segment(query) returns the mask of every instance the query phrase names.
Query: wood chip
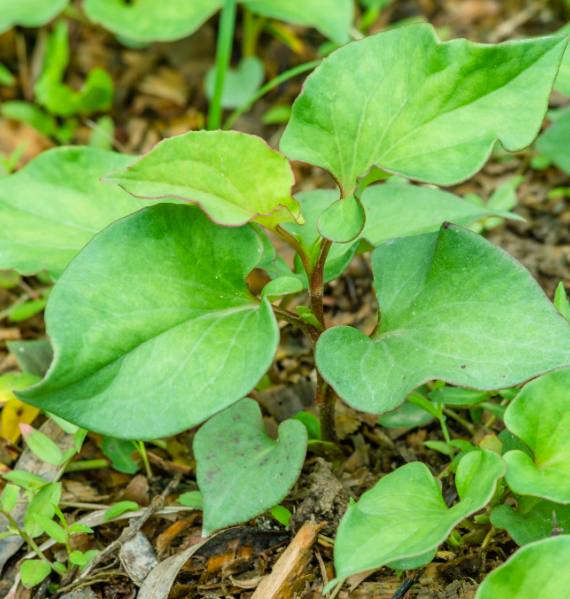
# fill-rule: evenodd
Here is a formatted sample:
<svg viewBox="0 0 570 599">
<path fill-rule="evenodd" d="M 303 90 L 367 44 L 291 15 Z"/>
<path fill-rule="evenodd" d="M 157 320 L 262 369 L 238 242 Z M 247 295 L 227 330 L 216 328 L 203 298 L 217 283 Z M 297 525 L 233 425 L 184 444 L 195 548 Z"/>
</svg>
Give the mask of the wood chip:
<svg viewBox="0 0 570 599">
<path fill-rule="evenodd" d="M 263 578 L 253 595 L 251 599 L 292 599 L 294 595 L 296 582 L 305 569 L 310 558 L 312 547 L 322 526 L 323 525 L 311 522 L 305 522 L 290 544 L 277 561 L 271 573 Z"/>
</svg>

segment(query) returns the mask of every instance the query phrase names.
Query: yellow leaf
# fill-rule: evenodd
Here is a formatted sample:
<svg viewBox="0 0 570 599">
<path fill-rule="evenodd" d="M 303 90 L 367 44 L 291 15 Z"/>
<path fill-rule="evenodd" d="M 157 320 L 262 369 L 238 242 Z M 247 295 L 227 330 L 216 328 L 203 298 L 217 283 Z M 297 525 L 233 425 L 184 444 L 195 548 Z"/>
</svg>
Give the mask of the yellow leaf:
<svg viewBox="0 0 570 599">
<path fill-rule="evenodd" d="M 0 436 L 13 444 L 20 438 L 20 433 L 19 424 L 23 423 L 30 424 L 35 419 L 39 412 L 39 409 L 24 403 L 16 398 L 13 392 L 14 389 L 21 389 L 29 386 L 37 381 L 39 377 L 26 373 L 10 373 L 0 376 L 0 405 L 3 405 L 2 412 L 0 418 Z"/>
</svg>

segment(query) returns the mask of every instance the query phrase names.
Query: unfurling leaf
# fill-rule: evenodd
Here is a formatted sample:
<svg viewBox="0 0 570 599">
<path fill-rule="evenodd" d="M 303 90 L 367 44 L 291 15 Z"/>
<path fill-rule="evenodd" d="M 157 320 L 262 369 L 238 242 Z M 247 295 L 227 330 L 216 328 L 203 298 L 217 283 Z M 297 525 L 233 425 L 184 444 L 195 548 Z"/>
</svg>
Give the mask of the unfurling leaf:
<svg viewBox="0 0 570 599">
<path fill-rule="evenodd" d="M 323 167 L 334 175 L 347 197 L 353 193 L 358 179 L 363 176 L 375 165 L 410 178 L 448 186 L 471 176 L 485 163 L 497 139 L 510 151 L 519 150 L 530 144 L 539 131 L 559 64 L 567 42 L 563 36 L 511 42 L 497 46 L 477 44 L 463 40 L 440 42 L 430 25 L 421 24 L 396 28 L 348 45 L 331 54 L 306 81 L 302 92 L 293 105 L 292 118 L 281 140 L 281 149 L 290 158 Z"/>
<path fill-rule="evenodd" d="M 46 313 L 48 332 L 55 349 L 55 359 L 44 381 L 20 394 L 23 399 L 82 427 L 119 438 L 152 439 L 168 436 L 196 425 L 242 398 L 257 384 L 272 362 L 279 338 L 277 325 L 268 301 L 253 298 L 244 280 L 261 258 L 263 248 L 258 234 L 251 227 L 233 228 L 214 226 L 197 207 L 165 204 L 146 209 L 117 222 L 98 235 L 71 264 L 52 291 Z"/>
<path fill-rule="evenodd" d="M 279 436 L 276 441 L 266 434 L 259 405 L 254 401 L 246 398 L 211 419 L 196 434 L 193 446 L 197 464 L 197 479 L 203 498 L 203 533 L 205 537 L 215 530 L 246 521 L 265 512 L 280 502 L 287 494 L 299 476 L 304 461 L 307 444 L 307 431 L 304 425 L 296 420 L 288 420 L 279 425 Z"/>
<path fill-rule="evenodd" d="M 432 379 L 444 380 L 455 385 L 483 390 L 502 389 L 520 383 L 550 370 L 570 365 L 570 324 L 558 313 L 526 270 L 505 253 L 474 233 L 450 224 L 437 233 L 399 239 L 379 246 L 373 254 L 373 265 L 380 310 L 380 325 L 371 339 L 352 327 L 336 327 L 328 330 L 318 340 L 316 356 L 319 370 L 341 397 L 354 408 L 371 413 L 382 413 L 396 408 L 414 388 Z"/>
</svg>

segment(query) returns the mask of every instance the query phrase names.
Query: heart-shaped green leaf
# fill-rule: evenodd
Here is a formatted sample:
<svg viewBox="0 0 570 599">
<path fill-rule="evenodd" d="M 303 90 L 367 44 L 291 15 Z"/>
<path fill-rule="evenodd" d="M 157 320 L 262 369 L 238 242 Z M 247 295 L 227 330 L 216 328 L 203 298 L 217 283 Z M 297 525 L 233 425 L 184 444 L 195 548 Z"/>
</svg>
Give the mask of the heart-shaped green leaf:
<svg viewBox="0 0 570 599">
<path fill-rule="evenodd" d="M 318 230 L 323 237 L 337 243 L 347 243 L 356 239 L 360 234 L 364 228 L 366 216 L 364 209 L 361 203 L 355 196 L 340 199 L 331 204 L 320 216 L 318 222 Z"/>
<path fill-rule="evenodd" d="M 241 0 L 251 11 L 264 16 L 304 26 L 310 26 L 314 27 L 327 37 L 340 44 L 344 44 L 349 41 L 350 29 L 352 25 L 354 8 L 352 0 L 305 0 L 301 2 L 288 0 Z"/>
<path fill-rule="evenodd" d="M 545 375 L 526 385 L 509 406 L 505 414 L 505 424 L 510 431 L 524 441 L 533 453 L 534 459 L 522 451 L 514 450 L 505 454 L 505 460 L 508 464 L 507 483 L 514 492 L 521 495 L 530 495 L 565 504 L 570 503 L 570 437 L 568 433 L 570 425 L 570 369 L 565 369 Z"/>
<path fill-rule="evenodd" d="M 537 141 L 536 148 L 540 154 L 545 156 L 563 171 L 570 174 L 570 107 L 558 112 L 555 119 Z"/>
<path fill-rule="evenodd" d="M 107 179 L 116 183 L 135 196 L 149 199 L 174 198 L 198 204 L 216 222 L 223 225 L 236 226 L 255 220 L 269 226 L 280 222 L 295 221 L 299 213 L 298 203 L 289 195 L 294 178 L 286 158 L 273 150 L 260 138 L 232 131 L 194 131 L 163 141 L 124 171 L 110 175 Z"/>
<path fill-rule="evenodd" d="M 5 31 L 16 25 L 27 27 L 38 27 L 45 24 L 52 19 L 64 9 L 70 0 L 0 0 L 0 33 Z"/>
<path fill-rule="evenodd" d="M 495 528 L 506 529 L 509 534 L 518 545 L 523 545 L 561 533 L 570 533 L 570 506 L 555 503 L 530 497 L 519 497 L 517 509 L 507 505 L 496 506 L 491 513 L 491 522 Z"/>
<path fill-rule="evenodd" d="M 296 420 L 288 420 L 279 425 L 279 437 L 277 441 L 267 435 L 259 406 L 255 401 L 246 398 L 211 419 L 201 427 L 194 439 L 193 447 L 197 465 L 197 481 L 203 496 L 203 533 L 205 537 L 215 530 L 249 520 L 278 504 L 287 494 L 299 476 L 304 461 L 307 444 L 307 431 L 304 425 Z"/>
<path fill-rule="evenodd" d="M 366 212 L 366 224 L 361 236 L 375 246 L 390 239 L 437 231 L 445 221 L 466 226 L 482 218 L 489 216 L 512 218 L 521 218 L 509 212 L 497 211 L 483 205 L 476 205 L 446 191 L 414 185 L 389 182 L 385 184 L 368 187 L 362 195 L 362 203 Z"/>
<path fill-rule="evenodd" d="M 138 0 L 131 2 L 124 0 L 85 0 L 84 7 L 86 13 L 90 20 L 100 24 L 117 35 L 137 42 L 172 41 L 185 37 L 193 33 L 223 5 L 223 0 L 170 0 L 160 3 L 155 0 Z"/>
<path fill-rule="evenodd" d="M 58 277 L 69 262 L 94 235 L 113 221 L 141 208 L 143 204 L 122 190 L 101 183 L 100 177 L 111 170 L 124 167 L 130 162 L 129 157 L 98 149 L 83 147 L 63 147 L 42 153 L 20 171 L 0 181 L 0 268 L 12 268 L 23 274 L 30 274 L 45 270 Z"/>
<path fill-rule="evenodd" d="M 570 586 L 570 570 L 568 566 L 570 559 L 570 536 L 564 535 L 543 540 L 527 545 L 519 550 L 505 563 L 488 575 L 478 589 L 475 599 L 532 599 L 563 598 L 567 597 Z"/>
<path fill-rule="evenodd" d="M 428 468 L 421 462 L 412 462 L 385 476 L 356 502 L 351 504 L 342 519 L 336 537 L 334 557 L 337 580 L 343 580 L 354 574 L 374 570 L 397 561 L 406 560 L 429 554 L 446 539 L 457 524 L 486 505 L 495 492 L 497 481 L 504 475 L 504 465 L 499 455 L 486 451 L 472 451 L 460 460 L 456 475 L 456 485 L 460 501 L 449 509 L 443 499 L 439 481 L 433 477 Z"/>
<path fill-rule="evenodd" d="M 224 108 L 237 108 L 247 103 L 257 91 L 263 81 L 264 75 L 264 69 L 263 64 L 257 57 L 247 57 L 242 60 L 236 69 L 230 69 L 226 72 L 221 103 Z M 214 95 L 216 71 L 215 67 L 208 71 L 205 82 L 205 87 L 208 98 L 211 99 Z"/>
<path fill-rule="evenodd" d="M 328 330 L 318 340 L 316 357 L 319 370 L 342 398 L 353 407 L 366 412 L 382 413 L 396 408 L 414 388 L 429 380 L 440 379 L 455 385 L 485 390 L 506 388 L 553 369 L 570 365 L 570 326 L 555 309 L 526 270 L 505 253 L 474 233 L 454 225 L 442 227 L 440 232 L 395 240 L 379 246 L 373 254 L 373 267 L 381 315 L 380 325 L 371 339 L 352 327 L 336 327 Z"/>
<path fill-rule="evenodd" d="M 490 46 L 459 40 L 441 43 L 430 25 L 421 24 L 394 29 L 346 46 L 330 55 L 306 81 L 302 92 L 293 105 L 292 117 L 281 141 L 281 149 L 290 159 L 304 161 L 325 168 L 334 175 L 347 196 L 352 194 L 358 178 L 366 174 L 374 164 L 417 180 L 448 185 L 469 177 L 484 165 L 497 138 L 507 150 L 519 150 L 530 144 L 539 131 L 547 106 L 548 98 L 567 40 L 563 37 L 550 37 Z"/>
<path fill-rule="evenodd" d="M 278 343 L 278 328 L 268 300 L 258 302 L 249 292 L 244 279 L 257 264 L 262 254 L 262 243 L 252 227 L 230 228 L 215 226 L 199 209 L 189 206 L 164 204 L 148 208 L 117 222 L 95 237 L 68 267 L 51 294 L 46 313 L 47 327 L 55 352 L 54 361 L 44 381 L 21 394 L 25 400 L 85 428 L 119 438 L 147 439 L 170 435 L 197 424 L 241 398 L 254 387 L 270 365 Z"/>
</svg>

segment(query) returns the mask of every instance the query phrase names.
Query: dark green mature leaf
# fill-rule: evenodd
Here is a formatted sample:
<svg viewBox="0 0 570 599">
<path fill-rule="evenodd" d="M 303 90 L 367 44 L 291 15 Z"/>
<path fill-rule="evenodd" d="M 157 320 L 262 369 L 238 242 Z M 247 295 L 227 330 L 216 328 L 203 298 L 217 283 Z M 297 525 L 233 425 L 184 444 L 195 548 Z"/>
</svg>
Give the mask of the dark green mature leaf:
<svg viewBox="0 0 570 599">
<path fill-rule="evenodd" d="M 382 413 L 396 408 L 414 388 L 431 379 L 441 379 L 455 385 L 485 390 L 500 389 L 520 383 L 546 371 L 570 365 L 570 326 L 548 301 L 540 288 L 525 269 L 505 253 L 474 233 L 453 225 L 442 227 L 440 232 L 395 240 L 379 246 L 373 254 L 373 267 L 381 312 L 380 325 L 371 339 L 352 327 L 336 327 L 324 332 L 317 345 L 316 360 L 321 373 L 343 399 L 353 407 L 366 412 Z"/>
<path fill-rule="evenodd" d="M 567 598 L 570 585 L 570 570 L 568 566 L 570 559 L 570 536 L 564 535 L 543 540 L 527 545 L 516 552 L 508 561 L 492 572 L 484 579 L 477 592 L 475 599 L 518 599 Z"/>
<path fill-rule="evenodd" d="M 223 5 L 223 0 L 169 0 L 160 4 L 153 0 L 138 0 L 134 2 L 126 2 L 122 0 L 85 0 L 84 8 L 90 20 L 100 24 L 113 33 L 138 42 L 171 41 L 185 37 L 193 33 Z"/>
<path fill-rule="evenodd" d="M 38 27 L 45 24 L 53 18 L 67 6 L 69 0 L 0 0 L 0 33 L 5 31 L 16 25 L 27 27 Z"/>
<path fill-rule="evenodd" d="M 340 49 L 327 58 L 306 81 L 302 92 L 295 102 L 291 120 L 281 140 L 282 151 L 291 159 L 305 161 L 325 168 L 334 175 L 347 196 L 352 194 L 358 178 L 366 174 L 373 165 L 416 179 L 439 184 L 452 184 L 469 177 L 483 165 L 498 138 L 507 150 L 518 150 L 530 144 L 538 132 L 547 107 L 548 98 L 566 42 L 564 37 L 550 37 L 490 46 L 459 40 L 441 43 L 430 25 L 421 24 L 398 28 L 368 38 Z"/>
<path fill-rule="evenodd" d="M 449 509 L 443 498 L 439 481 L 434 478 L 425 464 L 418 462 L 408 464 L 385 476 L 356 502 L 351 504 L 340 523 L 335 544 L 335 565 L 337 580 L 343 580 L 354 574 L 376 569 L 395 562 L 432 554 L 433 550 L 445 540 L 457 524 L 486 505 L 494 494 L 498 480 L 503 476 L 505 468 L 500 456 L 488 451 L 474 451 L 467 454 L 459 464 L 456 476 L 456 485 L 460 501 Z"/>
<path fill-rule="evenodd" d="M 280 502 L 287 494 L 299 476 L 304 461 L 307 444 L 307 431 L 304 425 L 296 420 L 288 420 L 279 425 L 279 436 L 277 441 L 267 435 L 259 406 L 255 401 L 246 398 L 211 419 L 201 427 L 194 439 L 193 447 L 197 465 L 197 481 L 203 496 L 203 535 L 207 536 L 215 530 L 248 520 L 268 510 Z"/>
<path fill-rule="evenodd" d="M 540 154 L 547 157 L 563 171 L 570 174 L 570 107 L 559 112 L 556 118 L 537 141 L 536 148 Z"/>
<path fill-rule="evenodd" d="M 139 209 L 144 205 L 123 191 L 101 183 L 100 177 L 111 170 L 126 166 L 130 160 L 127 156 L 88 147 L 63 147 L 42 153 L 19 172 L 0 180 L 0 268 L 12 268 L 23 274 L 31 274 L 45 269 L 54 275 L 59 276 L 68 263 L 95 234 L 113 221 Z"/>
<path fill-rule="evenodd" d="M 297 202 L 290 196 L 293 176 L 290 166 L 284 156 L 273 150 L 260 138 L 232 131 L 194 131 L 163 141 L 124 171 L 112 174 L 106 178 L 116 183 L 135 196 L 150 199 L 173 198 L 198 204 L 216 223 L 234 226 L 254 220 L 268 225 L 295 220 L 299 212 Z"/>
<path fill-rule="evenodd" d="M 148 208 L 115 223 L 98 235 L 70 265 L 53 290 L 46 311 L 47 328 L 55 351 L 54 361 L 44 381 L 21 394 L 25 400 L 85 428 L 120 438 L 147 439 L 170 435 L 195 425 L 240 399 L 254 387 L 270 365 L 278 342 L 277 325 L 268 300 L 258 302 L 248 290 L 244 280 L 262 256 L 262 243 L 251 227 L 233 228 L 217 227 L 196 207 L 164 204 Z"/>
<path fill-rule="evenodd" d="M 508 429 L 525 443 L 533 453 L 534 460 L 524 451 L 514 450 L 506 453 L 504 457 L 508 465 L 507 483 L 514 492 L 521 495 L 530 495 L 565 504 L 570 504 L 570 437 L 568 433 L 570 425 L 570 368 L 550 373 L 526 385 L 509 406 L 505 414 L 505 423 Z"/>
<path fill-rule="evenodd" d="M 352 25 L 354 8 L 352 0 L 305 0 L 301 2 L 288 0 L 241 0 L 251 11 L 261 15 L 305 26 L 313 26 L 325 36 L 340 44 L 344 44 L 349 41 L 350 29 Z"/>
<path fill-rule="evenodd" d="M 521 497 L 518 501 L 519 505 L 515 508 L 505 505 L 496 506 L 491 513 L 491 522 L 495 528 L 505 529 L 518 545 L 523 545 L 561 533 L 570 533 L 570 506 L 537 499 L 532 497 Z"/>
</svg>

